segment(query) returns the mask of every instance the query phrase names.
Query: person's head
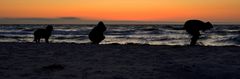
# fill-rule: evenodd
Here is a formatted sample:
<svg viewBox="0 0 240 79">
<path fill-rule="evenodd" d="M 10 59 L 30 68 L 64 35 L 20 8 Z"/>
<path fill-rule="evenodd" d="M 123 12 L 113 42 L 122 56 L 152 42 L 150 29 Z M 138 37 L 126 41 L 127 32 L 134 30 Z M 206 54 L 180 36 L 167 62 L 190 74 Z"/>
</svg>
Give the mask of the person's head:
<svg viewBox="0 0 240 79">
<path fill-rule="evenodd" d="M 105 24 L 101 21 L 99 21 L 98 25 L 103 25 Z"/>
<path fill-rule="evenodd" d="M 46 28 L 46 30 L 53 31 L 53 26 L 52 25 L 48 25 Z"/>
<path fill-rule="evenodd" d="M 97 26 L 98 30 L 103 32 L 106 31 L 106 27 L 104 23 L 101 21 L 100 21 Z"/>
<path fill-rule="evenodd" d="M 213 26 L 210 22 L 206 22 L 204 27 L 203 31 L 208 30 L 212 28 L 213 28 Z"/>
</svg>

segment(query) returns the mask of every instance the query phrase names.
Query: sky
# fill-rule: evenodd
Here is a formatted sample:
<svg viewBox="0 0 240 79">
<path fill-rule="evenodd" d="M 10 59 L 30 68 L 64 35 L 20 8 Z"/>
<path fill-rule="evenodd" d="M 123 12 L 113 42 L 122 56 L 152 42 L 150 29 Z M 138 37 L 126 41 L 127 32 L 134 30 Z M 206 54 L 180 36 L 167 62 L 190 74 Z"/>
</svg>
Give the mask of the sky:
<svg viewBox="0 0 240 79">
<path fill-rule="evenodd" d="M 0 0 L 0 23 L 89 23 L 102 20 L 102 21 L 117 22 L 154 22 L 158 23 L 165 22 L 180 23 L 190 19 L 199 19 L 204 21 L 208 21 L 216 23 L 240 23 L 240 0 Z"/>
</svg>

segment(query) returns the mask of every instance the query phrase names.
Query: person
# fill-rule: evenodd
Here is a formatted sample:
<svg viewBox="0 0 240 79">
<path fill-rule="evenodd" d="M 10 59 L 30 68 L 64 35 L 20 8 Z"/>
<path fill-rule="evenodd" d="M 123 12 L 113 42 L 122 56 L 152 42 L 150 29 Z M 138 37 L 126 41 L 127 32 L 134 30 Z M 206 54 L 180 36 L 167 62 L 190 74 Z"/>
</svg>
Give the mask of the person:
<svg viewBox="0 0 240 79">
<path fill-rule="evenodd" d="M 200 20 L 189 20 L 187 21 L 186 21 L 184 25 L 184 30 L 185 28 L 186 32 L 192 36 L 191 40 L 190 45 L 196 45 L 197 41 L 198 40 L 200 35 L 201 35 L 200 32 L 201 30 L 203 32 L 212 28 L 213 28 L 213 25 L 209 22 L 204 22 Z"/>
<path fill-rule="evenodd" d="M 106 27 L 102 21 L 100 21 L 97 26 L 92 29 L 88 36 L 89 36 L 90 41 L 91 39 L 92 44 L 98 44 L 103 40 L 105 39 L 104 32 L 106 31 Z"/>
<path fill-rule="evenodd" d="M 37 42 L 35 43 L 40 43 L 40 39 L 43 38 L 44 38 L 46 43 L 49 43 L 49 40 L 48 40 L 51 35 L 51 34 L 53 30 L 53 26 L 51 25 L 49 25 L 45 28 L 47 29 L 37 29 L 34 33 L 34 40 L 33 41 Z"/>
</svg>

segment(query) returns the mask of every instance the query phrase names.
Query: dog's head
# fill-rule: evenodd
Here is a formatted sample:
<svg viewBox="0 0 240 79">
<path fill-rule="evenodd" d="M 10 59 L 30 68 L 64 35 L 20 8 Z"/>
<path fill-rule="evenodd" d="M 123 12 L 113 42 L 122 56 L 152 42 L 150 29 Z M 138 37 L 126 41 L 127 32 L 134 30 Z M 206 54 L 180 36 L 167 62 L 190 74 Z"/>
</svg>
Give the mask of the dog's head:
<svg viewBox="0 0 240 79">
<path fill-rule="evenodd" d="M 53 31 L 53 26 L 52 25 L 48 25 L 46 28 L 46 30 L 51 31 Z"/>
</svg>

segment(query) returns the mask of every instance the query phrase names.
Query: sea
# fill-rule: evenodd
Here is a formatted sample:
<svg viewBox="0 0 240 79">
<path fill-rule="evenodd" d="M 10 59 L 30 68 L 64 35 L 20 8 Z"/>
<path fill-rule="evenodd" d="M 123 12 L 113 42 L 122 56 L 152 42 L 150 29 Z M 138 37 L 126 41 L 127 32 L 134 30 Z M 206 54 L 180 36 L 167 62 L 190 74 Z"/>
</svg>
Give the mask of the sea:
<svg viewBox="0 0 240 79">
<path fill-rule="evenodd" d="M 160 45 L 189 45 L 191 36 L 183 29 L 183 25 L 181 24 L 106 24 L 107 29 L 104 33 L 104 34 L 106 38 L 99 44 L 139 44 Z M 222 24 L 218 24 L 220 25 L 214 25 L 214 28 L 201 33 L 201 37 L 198 41 L 198 45 L 211 46 L 240 46 L 240 25 Z M 90 43 L 90 40 L 88 39 L 88 35 L 91 30 L 97 25 L 95 24 L 50 24 L 54 26 L 54 32 L 53 30 L 52 35 L 49 39 L 51 43 Z M 33 42 L 33 32 L 37 29 L 41 28 L 45 28 L 48 24 L 0 24 L 0 42 Z M 44 38 L 40 41 L 44 43 Z"/>
</svg>

